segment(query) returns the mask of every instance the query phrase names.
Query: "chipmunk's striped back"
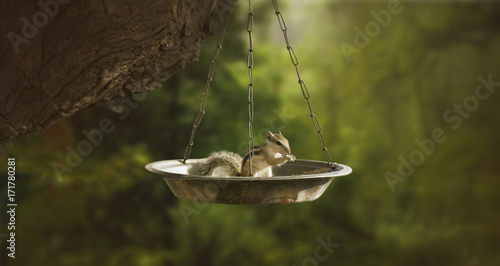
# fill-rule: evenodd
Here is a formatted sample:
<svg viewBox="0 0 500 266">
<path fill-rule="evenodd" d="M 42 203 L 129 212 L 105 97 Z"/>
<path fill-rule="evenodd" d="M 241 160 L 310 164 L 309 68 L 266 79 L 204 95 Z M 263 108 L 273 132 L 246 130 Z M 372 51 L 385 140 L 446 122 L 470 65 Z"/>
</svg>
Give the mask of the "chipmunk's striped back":
<svg viewBox="0 0 500 266">
<path fill-rule="evenodd" d="M 281 165 L 289 161 L 295 160 L 295 156 L 290 155 L 291 151 L 288 140 L 279 131 L 274 134 L 269 131 L 266 135 L 266 142 L 259 146 L 254 147 L 254 154 L 252 158 L 252 175 L 256 177 L 267 177 L 272 176 L 272 171 L 271 166 L 277 165 Z M 241 176 L 250 176 L 250 165 L 249 160 L 251 150 L 244 157 L 242 163 Z"/>
</svg>

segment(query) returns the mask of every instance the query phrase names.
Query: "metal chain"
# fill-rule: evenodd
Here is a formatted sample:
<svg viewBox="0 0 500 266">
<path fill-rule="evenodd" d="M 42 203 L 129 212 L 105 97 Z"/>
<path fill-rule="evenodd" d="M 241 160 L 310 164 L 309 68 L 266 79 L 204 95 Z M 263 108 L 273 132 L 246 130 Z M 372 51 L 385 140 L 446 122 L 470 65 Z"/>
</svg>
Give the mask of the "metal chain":
<svg viewBox="0 0 500 266">
<path fill-rule="evenodd" d="M 252 34 L 254 26 L 254 14 L 252 6 L 252 0 L 249 0 L 249 12 L 247 22 L 247 31 L 249 35 L 249 48 L 247 58 L 248 73 L 249 77 L 248 94 L 248 104 L 249 122 L 248 131 L 249 135 L 248 144 L 248 148 L 249 160 L 248 158 L 249 166 L 249 170 L 250 176 L 253 176 L 252 169 L 252 159 L 254 155 L 254 149 L 253 126 L 254 115 L 253 92 L 254 87 L 253 82 L 253 41 Z"/>
<path fill-rule="evenodd" d="M 331 168 L 334 169 L 336 167 L 329 152 L 324 143 L 322 131 L 319 121 L 317 117 L 313 112 L 310 101 L 310 95 L 308 91 L 307 87 L 305 83 L 301 78 L 298 66 L 299 62 L 297 57 L 289 41 L 287 33 L 287 27 L 284 20 L 283 16 L 278 7 L 277 0 L 272 0 L 274 7 L 276 16 L 277 16 L 280 27 L 283 32 L 284 38 L 287 46 L 286 47 L 289 53 L 292 63 L 295 67 L 298 79 L 303 95 L 307 102 L 309 109 L 311 118 L 312 118 L 315 130 L 318 134 L 319 140 L 323 150 L 325 154 L 326 159 Z"/>
<path fill-rule="evenodd" d="M 218 33 L 217 39 L 217 43 L 215 51 L 209 68 L 207 80 L 204 87 L 203 92 L 200 98 L 200 107 L 198 115 L 193 124 L 190 140 L 187 146 L 182 163 L 186 163 L 190 156 L 192 148 L 194 144 L 194 140 L 197 129 L 199 126 L 205 113 L 206 101 L 206 97 L 212 81 L 215 69 L 216 62 L 218 58 L 222 45 L 225 33 L 225 27 L 229 17 L 231 15 L 231 11 L 228 11 L 221 27 Z"/>
</svg>

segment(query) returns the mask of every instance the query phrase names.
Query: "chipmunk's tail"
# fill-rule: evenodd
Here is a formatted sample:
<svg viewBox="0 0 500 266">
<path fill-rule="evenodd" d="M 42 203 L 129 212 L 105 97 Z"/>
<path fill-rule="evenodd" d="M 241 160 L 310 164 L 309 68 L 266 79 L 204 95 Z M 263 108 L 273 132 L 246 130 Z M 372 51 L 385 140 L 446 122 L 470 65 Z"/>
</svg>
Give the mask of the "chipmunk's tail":
<svg viewBox="0 0 500 266">
<path fill-rule="evenodd" d="M 223 150 L 223 151 L 214 152 L 204 161 L 192 164 L 192 166 L 188 169 L 188 173 L 193 175 L 214 176 L 228 177 L 231 176 L 241 176 L 241 168 L 242 158 L 239 154 L 232 152 Z"/>
</svg>

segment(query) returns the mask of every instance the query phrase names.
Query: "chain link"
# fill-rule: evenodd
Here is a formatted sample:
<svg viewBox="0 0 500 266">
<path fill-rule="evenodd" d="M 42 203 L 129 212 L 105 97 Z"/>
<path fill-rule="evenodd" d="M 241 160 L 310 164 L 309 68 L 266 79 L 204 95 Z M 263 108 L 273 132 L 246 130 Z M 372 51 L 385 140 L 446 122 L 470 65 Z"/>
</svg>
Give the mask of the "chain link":
<svg viewBox="0 0 500 266">
<path fill-rule="evenodd" d="M 326 159 L 332 169 L 335 169 L 335 165 L 328 150 L 325 146 L 321 126 L 317 117 L 314 113 L 310 101 L 310 95 L 305 83 L 301 78 L 298 66 L 299 62 L 297 57 L 289 41 L 287 31 L 287 27 L 282 14 L 279 10 L 277 0 L 272 0 L 276 15 L 286 43 L 286 47 L 289 53 L 292 63 L 295 67 L 299 83 L 304 97 L 307 102 L 308 106 L 315 130 L 317 132 L 320 143 L 325 154 Z M 253 75 L 254 54 L 253 42 L 254 14 L 252 6 L 252 0 L 249 0 L 249 12 L 247 22 L 247 31 L 249 35 L 249 48 L 247 56 L 247 63 L 249 80 L 248 91 L 248 102 L 249 124 L 248 130 L 249 136 L 248 141 L 250 176 L 252 176 L 252 159 L 254 155 L 253 123 L 254 119 L 254 101 L 253 90 L 254 92 Z M 200 110 L 194 122 L 190 140 L 185 152 L 183 164 L 189 159 L 194 143 L 195 135 L 205 113 L 206 101 L 206 97 L 212 81 L 215 69 L 216 62 L 220 52 L 225 33 L 225 25 L 231 13 L 230 10 L 226 16 L 218 34 L 216 49 L 209 68 L 207 80 L 202 94 L 200 98 Z"/>
<path fill-rule="evenodd" d="M 249 0 L 249 12 L 247 22 L 247 31 L 249 35 L 249 48 L 247 58 L 248 74 L 249 78 L 248 93 L 248 107 L 249 119 L 248 128 L 249 140 L 248 138 L 249 170 L 250 176 L 253 176 L 252 169 L 252 159 L 254 155 L 254 146 L 253 129 L 254 111 L 253 92 L 254 88 L 253 79 L 253 65 L 254 61 L 253 54 L 254 51 L 253 46 L 253 39 L 252 34 L 254 26 L 254 14 L 252 6 L 252 0 Z"/>
<path fill-rule="evenodd" d="M 322 131 L 319 121 L 317 117 L 314 113 L 310 101 L 310 96 L 309 92 L 305 83 L 301 78 L 298 66 L 299 62 L 297 57 L 289 41 L 287 31 L 287 27 L 282 14 L 279 9 L 277 2 L 277 0 L 272 0 L 276 15 L 286 43 L 286 47 L 289 53 L 292 63 L 295 67 L 298 79 L 298 82 L 301 88 L 304 97 L 307 102 L 308 106 L 315 130 L 317 132 L 320 143 L 325 154 L 326 159 L 331 168 L 335 169 L 336 165 L 335 165 L 329 152 L 324 143 Z"/>
<path fill-rule="evenodd" d="M 187 146 L 182 163 L 186 163 L 189 158 L 191 154 L 192 148 L 194 144 L 194 140 L 196 133 L 197 129 L 201 122 L 205 113 L 206 101 L 206 97 L 212 81 L 215 70 L 216 61 L 217 61 L 222 45 L 224 39 L 226 22 L 231 14 L 229 10 L 218 33 L 217 39 L 217 43 L 215 51 L 209 68 L 207 80 L 204 87 L 203 92 L 200 98 L 200 107 L 199 112 L 193 124 L 190 140 Z"/>
</svg>

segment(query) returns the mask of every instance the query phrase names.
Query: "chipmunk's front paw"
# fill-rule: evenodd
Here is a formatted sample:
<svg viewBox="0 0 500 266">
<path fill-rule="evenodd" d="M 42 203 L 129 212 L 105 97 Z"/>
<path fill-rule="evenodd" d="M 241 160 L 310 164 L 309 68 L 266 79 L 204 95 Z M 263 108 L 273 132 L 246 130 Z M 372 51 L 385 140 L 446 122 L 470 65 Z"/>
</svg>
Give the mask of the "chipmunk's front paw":
<svg viewBox="0 0 500 266">
<path fill-rule="evenodd" d="M 288 160 L 288 161 L 292 162 L 296 160 L 296 157 L 294 155 L 288 154 L 286 156 Z"/>
</svg>

